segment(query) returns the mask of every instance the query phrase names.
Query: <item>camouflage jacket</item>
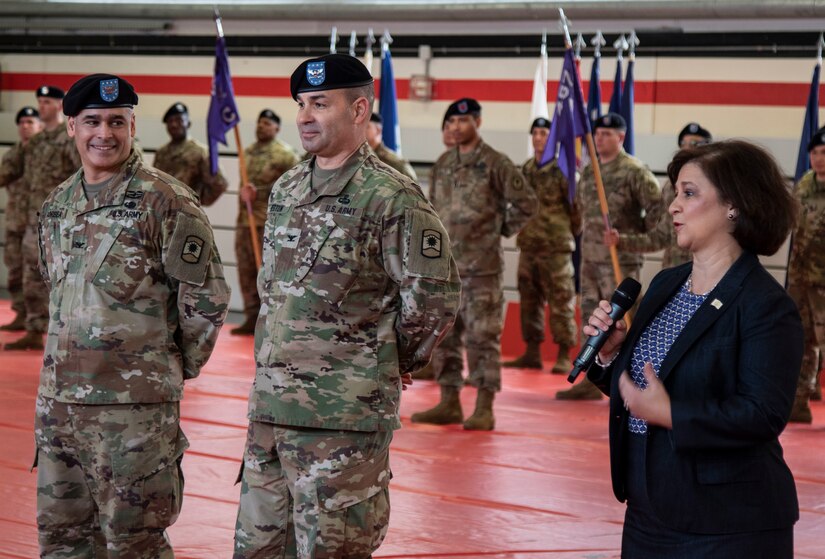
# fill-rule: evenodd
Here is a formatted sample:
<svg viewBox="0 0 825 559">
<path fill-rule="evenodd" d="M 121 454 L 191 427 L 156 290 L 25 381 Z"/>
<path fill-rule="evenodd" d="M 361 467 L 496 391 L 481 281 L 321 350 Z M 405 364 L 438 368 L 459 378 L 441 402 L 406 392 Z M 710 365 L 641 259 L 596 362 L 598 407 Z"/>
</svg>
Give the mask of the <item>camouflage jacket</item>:
<svg viewBox="0 0 825 559">
<path fill-rule="evenodd" d="M 498 274 L 503 270 L 503 255 L 500 239 L 501 235 L 507 237 L 519 232 L 536 210 L 536 197 L 532 189 L 525 186 L 525 180 L 518 168 L 503 154 L 496 151 L 482 141 L 472 153 L 460 156 L 457 148 L 452 148 L 440 156 L 431 170 L 429 198 L 447 228 L 461 277 Z"/>
<path fill-rule="evenodd" d="M 6 187 L 8 191 L 5 213 L 6 231 L 21 234 L 25 231 L 27 219 L 27 200 L 25 182 L 23 178 L 23 145 L 18 142 L 5 154 L 0 162 L 0 187 Z"/>
<path fill-rule="evenodd" d="M 181 400 L 184 379 L 196 377 L 212 351 L 228 306 L 229 290 L 208 221 L 190 190 L 173 178 L 145 165 L 134 151 L 110 182 L 109 186 L 88 202 L 82 186 L 82 170 L 63 183 L 48 197 L 40 217 L 41 271 L 50 288 L 49 325 L 39 390 L 43 396 L 70 403 L 95 404 L 167 402 Z"/>
<path fill-rule="evenodd" d="M 816 180 L 815 172 L 811 170 L 800 179 L 795 191 L 801 207 L 798 223 L 793 239 L 791 258 L 789 268 L 789 283 L 804 287 L 825 287 L 825 185 Z"/>
<path fill-rule="evenodd" d="M 373 150 L 374 152 L 382 162 L 386 164 L 415 181 L 417 181 L 417 175 L 409 162 L 399 156 L 394 152 L 381 143 L 377 148 Z"/>
<path fill-rule="evenodd" d="M 291 147 L 284 143 L 277 140 L 265 143 L 257 142 L 244 150 L 248 181 L 255 186 L 257 193 L 256 199 L 253 203 L 253 213 L 257 226 L 262 227 L 267 217 L 267 201 L 275 181 L 289 169 L 298 163 L 298 156 Z M 246 204 L 239 198 L 239 206 L 238 225 L 247 226 L 249 222 Z"/>
<path fill-rule="evenodd" d="M 227 188 L 228 184 L 220 170 L 213 176 L 210 171 L 210 161 L 207 148 L 193 139 L 188 138 L 184 141 L 176 144 L 171 142 L 158 149 L 155 155 L 154 167 L 169 174 L 193 190 L 200 200 L 200 204 L 204 206 L 211 206 Z"/>
<path fill-rule="evenodd" d="M 578 193 L 571 204 L 569 200 L 568 181 L 559 168 L 555 160 L 540 168 L 537 164 L 535 158 L 531 157 L 522 166 L 521 170 L 529 186 L 533 188 L 538 200 L 538 210 L 519 233 L 517 239 L 517 245 L 521 251 L 536 252 L 572 252 L 575 248 L 575 236 L 581 232 L 582 222 L 581 208 Z"/>
<path fill-rule="evenodd" d="M 459 305 L 460 283 L 446 231 L 429 203 L 411 181 L 387 169 L 365 144 L 321 187 L 311 188 L 314 158 L 295 166 L 279 179 L 272 191 L 264 236 L 263 263 L 257 282 L 262 304 L 255 335 L 256 377 L 250 395 L 249 414 L 250 420 L 304 427 L 363 431 L 390 430 L 400 427 L 399 404 L 401 389 L 400 374 L 423 366 L 454 320 Z"/>
<path fill-rule="evenodd" d="M 612 226 L 621 233 L 618 248 L 620 262 L 624 265 L 640 266 L 643 260 L 642 254 L 623 250 L 626 235 L 641 234 L 652 235 L 665 213 L 665 208 L 659 183 L 653 174 L 641 161 L 622 150 L 614 160 L 600 166 Z M 602 243 L 605 228 L 593 173 L 592 164 L 588 164 L 583 171 L 578 185 L 584 216 L 584 223 L 582 243 L 582 257 L 584 262 L 610 263 L 610 249 Z"/>
</svg>

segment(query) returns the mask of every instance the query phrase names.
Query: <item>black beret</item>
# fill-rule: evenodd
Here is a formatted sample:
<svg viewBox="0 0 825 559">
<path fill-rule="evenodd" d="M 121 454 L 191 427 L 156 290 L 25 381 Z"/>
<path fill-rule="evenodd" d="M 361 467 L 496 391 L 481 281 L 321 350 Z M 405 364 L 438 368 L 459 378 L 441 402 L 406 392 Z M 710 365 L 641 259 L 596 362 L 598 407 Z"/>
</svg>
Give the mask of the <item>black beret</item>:
<svg viewBox="0 0 825 559">
<path fill-rule="evenodd" d="M 274 122 L 279 125 L 281 124 L 281 120 L 279 116 L 275 112 L 270 109 L 265 109 L 261 111 L 257 119 L 265 118 L 270 120 Z"/>
<path fill-rule="evenodd" d="M 622 131 L 627 131 L 627 125 L 625 119 L 620 115 L 616 113 L 609 113 L 596 119 L 593 126 L 594 131 L 599 128 L 603 128 L 616 129 Z"/>
<path fill-rule="evenodd" d="M 43 85 L 37 89 L 35 93 L 37 97 L 47 97 L 57 99 L 63 99 L 66 93 L 60 88 L 55 86 Z"/>
<path fill-rule="evenodd" d="M 479 115 L 481 112 L 481 106 L 475 99 L 469 98 L 462 98 L 451 104 L 447 109 L 444 116 L 444 121 L 455 115 L 465 115 L 470 114 Z"/>
<path fill-rule="evenodd" d="M 383 120 L 380 114 L 376 113 L 372 113 L 370 117 L 370 122 L 378 123 L 379 124 L 383 124 Z"/>
<path fill-rule="evenodd" d="M 545 128 L 549 129 L 551 126 L 551 121 L 546 118 L 542 117 L 538 117 L 533 121 L 531 125 L 530 131 L 531 135 L 535 128 Z"/>
<path fill-rule="evenodd" d="M 373 83 L 373 79 L 369 71 L 359 59 L 345 54 L 328 54 L 323 56 L 307 60 L 300 64 L 293 73 L 290 80 L 290 91 L 293 98 L 297 100 L 298 93 L 350 88 L 365 86 Z"/>
<path fill-rule="evenodd" d="M 825 127 L 818 130 L 812 137 L 808 144 L 807 149 L 808 152 L 821 145 L 825 145 Z"/>
<path fill-rule="evenodd" d="M 19 124 L 21 118 L 28 117 L 39 118 L 39 112 L 34 108 L 30 106 L 25 106 L 18 111 L 15 121 L 16 124 Z"/>
<path fill-rule="evenodd" d="M 67 116 L 76 116 L 83 110 L 87 108 L 109 108 L 132 107 L 138 104 L 138 97 L 130 83 L 120 77 L 109 74 L 91 74 L 80 79 L 72 85 L 63 100 L 63 113 Z"/>
<path fill-rule="evenodd" d="M 177 102 L 171 106 L 165 113 L 162 120 L 165 123 L 170 116 L 181 115 L 188 115 L 188 109 L 186 105 L 180 102 Z"/>
<path fill-rule="evenodd" d="M 708 143 L 712 142 L 712 136 L 710 132 L 699 124 L 694 122 L 691 122 L 684 127 L 680 132 L 678 136 L 678 143 L 680 146 L 684 136 L 689 135 L 696 135 L 705 139 L 707 144 Z"/>
</svg>

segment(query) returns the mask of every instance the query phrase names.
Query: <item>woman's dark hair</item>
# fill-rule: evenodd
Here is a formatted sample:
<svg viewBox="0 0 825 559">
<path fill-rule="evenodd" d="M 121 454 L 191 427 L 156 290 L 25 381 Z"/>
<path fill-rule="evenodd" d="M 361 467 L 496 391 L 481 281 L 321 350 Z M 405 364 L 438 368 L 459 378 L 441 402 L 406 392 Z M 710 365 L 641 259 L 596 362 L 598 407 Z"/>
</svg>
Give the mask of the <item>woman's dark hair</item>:
<svg viewBox="0 0 825 559">
<path fill-rule="evenodd" d="M 742 140 L 729 140 L 685 149 L 678 152 L 668 166 L 667 171 L 671 184 L 676 185 L 680 171 L 688 162 L 697 165 L 717 190 L 722 202 L 732 205 L 738 211 L 733 236 L 742 248 L 756 254 L 772 255 L 779 249 L 795 225 L 798 211 L 798 204 L 791 191 L 789 183 L 784 177 L 773 157 L 763 148 Z"/>
</svg>

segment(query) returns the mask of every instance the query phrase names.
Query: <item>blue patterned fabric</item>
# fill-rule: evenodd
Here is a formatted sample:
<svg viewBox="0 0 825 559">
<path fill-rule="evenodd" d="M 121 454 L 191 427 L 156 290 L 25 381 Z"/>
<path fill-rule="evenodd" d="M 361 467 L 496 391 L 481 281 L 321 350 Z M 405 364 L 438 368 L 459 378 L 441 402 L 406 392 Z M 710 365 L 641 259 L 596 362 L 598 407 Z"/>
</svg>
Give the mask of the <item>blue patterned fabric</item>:
<svg viewBox="0 0 825 559">
<path fill-rule="evenodd" d="M 707 294 L 697 295 L 690 292 L 689 288 L 690 284 L 688 280 L 677 293 L 646 327 L 635 346 L 631 362 L 631 375 L 636 385 L 643 389 L 647 386 L 643 373 L 643 369 L 646 362 L 651 362 L 658 378 L 661 363 L 686 324 L 706 298 Z M 630 432 L 643 435 L 647 433 L 647 421 L 635 417 L 631 414 L 629 420 L 628 428 Z"/>
</svg>

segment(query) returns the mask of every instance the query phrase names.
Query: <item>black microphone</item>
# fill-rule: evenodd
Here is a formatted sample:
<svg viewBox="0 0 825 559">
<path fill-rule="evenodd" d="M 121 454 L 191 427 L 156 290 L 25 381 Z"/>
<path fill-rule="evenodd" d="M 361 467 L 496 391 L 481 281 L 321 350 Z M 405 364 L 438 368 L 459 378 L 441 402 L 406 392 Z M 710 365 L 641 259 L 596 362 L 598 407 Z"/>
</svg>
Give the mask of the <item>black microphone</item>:
<svg viewBox="0 0 825 559">
<path fill-rule="evenodd" d="M 612 308 L 609 314 L 614 323 L 605 331 L 601 331 L 596 335 L 589 337 L 575 360 L 574 365 L 567 379 L 569 383 L 573 383 L 582 371 L 587 372 L 592 365 L 598 353 L 615 327 L 616 322 L 623 317 L 628 310 L 633 306 L 641 290 L 641 284 L 633 278 L 625 278 L 620 284 L 612 296 L 610 301 Z"/>
</svg>

